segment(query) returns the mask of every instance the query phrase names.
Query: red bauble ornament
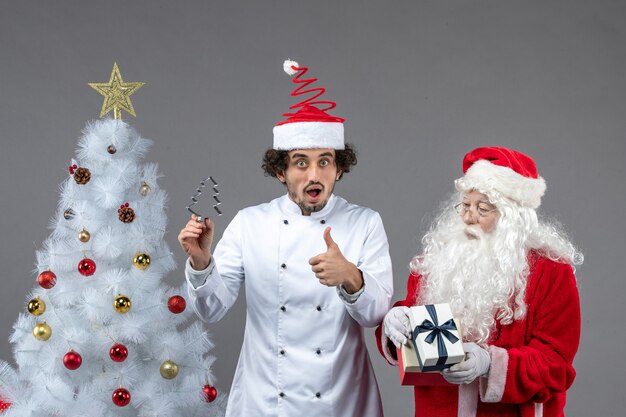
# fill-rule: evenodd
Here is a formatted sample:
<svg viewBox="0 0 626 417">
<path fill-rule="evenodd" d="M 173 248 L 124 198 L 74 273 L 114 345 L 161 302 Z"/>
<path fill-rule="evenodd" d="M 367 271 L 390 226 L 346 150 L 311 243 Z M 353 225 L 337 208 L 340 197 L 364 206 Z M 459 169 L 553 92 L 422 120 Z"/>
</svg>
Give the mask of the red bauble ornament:
<svg viewBox="0 0 626 417">
<path fill-rule="evenodd" d="M 96 270 L 96 265 L 94 261 L 88 258 L 84 258 L 79 262 L 78 266 L 78 270 L 81 275 L 86 276 L 90 276 L 94 274 Z"/>
<path fill-rule="evenodd" d="M 74 370 L 78 369 L 81 365 L 82 363 L 82 359 L 81 355 L 76 352 L 72 351 L 70 351 L 64 355 L 63 362 L 66 368 L 70 370 Z"/>
<path fill-rule="evenodd" d="M 46 289 L 49 289 L 55 286 L 56 282 L 56 275 L 51 271 L 45 271 L 41 273 L 40 273 L 37 279 L 40 286 Z"/>
<path fill-rule="evenodd" d="M 5 411 L 9 409 L 11 405 L 10 403 L 4 402 L 0 399 L 0 412 L 1 412 Z"/>
<path fill-rule="evenodd" d="M 120 407 L 123 407 L 129 404 L 131 400 L 131 395 L 129 391 L 124 388 L 120 388 L 116 390 L 115 390 L 112 395 L 112 400 L 114 404 Z"/>
<path fill-rule="evenodd" d="M 185 299 L 181 296 L 180 295 L 177 295 L 170 297 L 168 301 L 168 308 L 171 312 L 175 314 L 179 314 L 183 312 L 184 311 L 186 307 L 186 303 Z"/>
<path fill-rule="evenodd" d="M 208 383 L 207 385 L 204 385 L 202 389 L 204 396 L 205 401 L 209 402 L 213 402 L 216 399 L 217 395 L 217 389 Z"/>
<path fill-rule="evenodd" d="M 115 362 L 122 362 L 127 358 L 128 354 L 128 350 L 124 345 L 120 344 L 114 344 L 110 349 L 110 358 Z"/>
</svg>

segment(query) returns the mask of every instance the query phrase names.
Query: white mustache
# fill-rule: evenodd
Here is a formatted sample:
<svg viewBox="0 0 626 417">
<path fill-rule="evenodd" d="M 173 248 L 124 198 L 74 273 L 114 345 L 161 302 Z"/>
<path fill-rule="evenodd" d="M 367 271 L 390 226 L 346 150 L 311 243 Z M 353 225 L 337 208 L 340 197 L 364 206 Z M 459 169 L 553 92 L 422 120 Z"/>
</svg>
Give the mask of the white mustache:
<svg viewBox="0 0 626 417">
<path fill-rule="evenodd" d="M 463 228 L 465 233 L 470 235 L 476 238 L 477 239 L 483 239 L 485 235 L 485 234 L 482 230 L 479 225 L 468 225 Z"/>
</svg>

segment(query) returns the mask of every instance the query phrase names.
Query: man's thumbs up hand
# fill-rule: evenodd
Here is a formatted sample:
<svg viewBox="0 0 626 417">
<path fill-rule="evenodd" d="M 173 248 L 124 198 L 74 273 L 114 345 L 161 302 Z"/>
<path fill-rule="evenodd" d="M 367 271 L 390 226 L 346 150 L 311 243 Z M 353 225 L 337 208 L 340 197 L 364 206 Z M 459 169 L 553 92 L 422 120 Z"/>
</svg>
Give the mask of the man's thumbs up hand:
<svg viewBox="0 0 626 417">
<path fill-rule="evenodd" d="M 354 293 L 360 289 L 363 284 L 363 280 L 361 272 L 356 266 L 345 258 L 336 242 L 333 239 L 331 235 L 331 228 L 327 227 L 324 231 L 323 237 L 327 247 L 327 251 L 311 258 L 309 262 L 315 275 L 319 280 L 321 284 L 328 286 L 338 286 L 342 283 L 347 292 Z"/>
<path fill-rule="evenodd" d="M 332 238 L 331 233 L 331 229 L 332 228 L 328 227 L 324 230 L 324 239 L 326 243 L 327 247 L 327 249 L 336 248 L 338 251 L 339 249 L 337 245 Z"/>
</svg>

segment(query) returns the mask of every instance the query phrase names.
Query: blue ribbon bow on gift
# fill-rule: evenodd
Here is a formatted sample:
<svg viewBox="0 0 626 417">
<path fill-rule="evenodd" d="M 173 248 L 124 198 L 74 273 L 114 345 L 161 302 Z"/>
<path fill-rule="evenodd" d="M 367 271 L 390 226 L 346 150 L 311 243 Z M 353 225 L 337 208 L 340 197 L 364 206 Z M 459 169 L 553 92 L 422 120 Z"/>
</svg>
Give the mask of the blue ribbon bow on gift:
<svg viewBox="0 0 626 417">
<path fill-rule="evenodd" d="M 444 365 L 448 357 L 448 354 L 443 337 L 447 338 L 452 344 L 456 343 L 459 339 L 449 330 L 457 330 L 456 326 L 452 318 L 441 325 L 438 324 L 438 320 L 436 310 L 433 305 L 425 305 L 425 307 L 433 321 L 426 319 L 414 329 L 413 339 L 416 340 L 418 334 L 423 333 L 430 332 L 425 339 L 427 343 L 432 344 L 436 338 L 437 342 L 438 354 L 439 357 L 437 363 L 431 369 L 440 368 Z"/>
</svg>

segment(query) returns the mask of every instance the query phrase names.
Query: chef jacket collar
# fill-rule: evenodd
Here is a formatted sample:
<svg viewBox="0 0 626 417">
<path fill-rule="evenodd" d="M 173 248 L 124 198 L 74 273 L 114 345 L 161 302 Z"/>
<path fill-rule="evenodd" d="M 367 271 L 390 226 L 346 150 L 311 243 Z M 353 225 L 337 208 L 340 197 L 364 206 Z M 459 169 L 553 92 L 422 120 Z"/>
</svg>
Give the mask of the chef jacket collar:
<svg viewBox="0 0 626 417">
<path fill-rule="evenodd" d="M 312 219 L 322 219 L 328 216 L 334 207 L 337 200 L 333 193 L 331 195 L 325 207 L 321 211 L 312 213 L 310 216 L 302 216 L 302 212 L 299 206 L 294 202 L 290 199 L 288 195 L 283 196 L 280 202 L 280 207 L 283 212 L 284 213 L 290 216 L 296 216 L 309 217 Z"/>
</svg>

